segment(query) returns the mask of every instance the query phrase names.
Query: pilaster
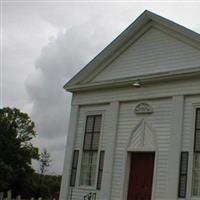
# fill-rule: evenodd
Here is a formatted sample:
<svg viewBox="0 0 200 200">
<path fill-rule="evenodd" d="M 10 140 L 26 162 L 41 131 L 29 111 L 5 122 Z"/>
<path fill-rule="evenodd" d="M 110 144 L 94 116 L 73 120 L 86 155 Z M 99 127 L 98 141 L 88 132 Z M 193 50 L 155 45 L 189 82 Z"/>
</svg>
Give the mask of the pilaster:
<svg viewBox="0 0 200 200">
<path fill-rule="evenodd" d="M 172 123 L 172 128 L 170 140 L 169 149 L 169 159 L 168 164 L 169 162 L 168 171 L 168 175 L 166 193 L 166 199 L 175 200 L 178 198 L 178 189 L 180 161 L 180 157 L 182 141 L 183 122 L 184 108 L 184 96 L 180 95 L 181 96 L 173 96 L 172 100 L 173 104 L 172 111 L 172 117 L 171 121 Z"/>
<path fill-rule="evenodd" d="M 101 195 L 101 199 L 108 200 L 112 199 L 111 198 L 112 180 L 113 171 L 113 167 L 115 151 L 115 146 L 117 134 L 118 117 L 119 111 L 119 103 L 117 100 L 116 102 L 112 102 L 110 103 L 109 116 L 110 126 L 109 124 L 108 132 L 105 134 L 108 134 L 108 138 L 106 146 L 105 161 L 104 168 L 104 172 L 102 188 L 103 194 Z"/>
</svg>

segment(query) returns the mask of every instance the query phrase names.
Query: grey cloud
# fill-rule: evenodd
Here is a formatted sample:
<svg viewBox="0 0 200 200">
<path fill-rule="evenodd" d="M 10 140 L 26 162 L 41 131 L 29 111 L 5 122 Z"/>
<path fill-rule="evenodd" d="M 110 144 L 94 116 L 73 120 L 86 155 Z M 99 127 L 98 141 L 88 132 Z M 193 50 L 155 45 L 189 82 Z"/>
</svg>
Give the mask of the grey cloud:
<svg viewBox="0 0 200 200">
<path fill-rule="evenodd" d="M 94 27 L 89 23 L 79 26 L 71 27 L 66 33 L 58 35 L 60 36 L 45 47 L 43 49 L 40 56 L 37 60 L 35 64 L 37 70 L 36 74 L 32 74 L 28 79 L 26 83 L 27 87 L 27 91 L 33 103 L 33 111 L 32 115 L 36 122 L 40 131 L 41 136 L 46 137 L 50 136 L 55 137 L 60 134 L 63 135 L 67 133 L 63 129 L 63 127 L 66 127 L 66 115 L 69 110 L 69 105 L 70 95 L 66 93 L 62 87 L 66 81 L 90 60 L 99 50 L 102 45 L 102 40 L 96 37 Z"/>
<path fill-rule="evenodd" d="M 46 147 L 50 151 L 53 161 L 51 171 L 55 171 L 61 173 L 64 154 L 64 146 L 66 139 L 70 108 L 71 95 L 62 88 L 66 81 L 68 80 L 93 57 L 132 22 L 140 13 L 147 9 L 162 15 L 186 26 L 192 28 L 198 25 L 194 18 L 200 17 L 199 12 L 200 4 L 160 3 L 77 3 L 61 2 L 63 3 L 47 2 L 39 3 L 38 1 L 29 3 L 21 2 L 9 2 L 9 0 L 5 3 L 7 5 L 4 12 L 5 18 L 6 49 L 5 66 L 6 71 L 3 82 L 5 106 L 16 106 L 22 109 L 27 109 L 32 118 L 36 123 L 38 135 L 33 144 L 41 148 Z M 183 18 L 186 12 L 189 16 Z M 198 26 L 197 30 L 200 30 Z"/>
<path fill-rule="evenodd" d="M 35 63 L 36 70 L 35 74 L 31 74 L 26 82 L 26 88 L 33 105 L 32 110 L 32 117 L 36 124 L 36 128 L 38 133 L 38 141 L 44 141 L 42 142 L 37 142 L 41 149 L 43 146 L 47 146 L 54 160 L 54 169 L 57 168 L 57 171 L 61 171 L 64 153 L 64 147 L 68 124 L 70 108 L 71 95 L 65 92 L 63 88 L 64 83 L 93 57 L 99 50 L 102 45 L 96 36 L 94 28 L 88 23 L 81 26 L 71 27 L 66 33 L 58 35 L 58 38 L 51 42 L 45 47 L 43 49 L 40 56 Z M 92 41 L 96 40 L 96 42 Z"/>
</svg>

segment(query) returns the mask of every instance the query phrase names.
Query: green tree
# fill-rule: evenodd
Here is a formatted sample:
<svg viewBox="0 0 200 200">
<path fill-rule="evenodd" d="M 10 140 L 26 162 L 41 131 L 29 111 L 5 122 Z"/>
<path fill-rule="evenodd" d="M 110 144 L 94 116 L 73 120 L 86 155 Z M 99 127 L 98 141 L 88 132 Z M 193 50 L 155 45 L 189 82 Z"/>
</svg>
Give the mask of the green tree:
<svg viewBox="0 0 200 200">
<path fill-rule="evenodd" d="M 40 174 L 45 175 L 43 174 L 47 173 L 48 169 L 50 166 L 51 162 L 50 153 L 49 154 L 46 148 L 44 148 L 40 156 L 40 160 L 39 158 L 40 164 Z"/>
<path fill-rule="evenodd" d="M 40 162 L 40 170 L 39 170 L 40 172 L 38 185 L 37 194 L 36 196 L 38 197 L 41 196 L 48 196 L 49 198 L 50 194 L 50 191 L 48 185 L 44 183 L 45 179 L 45 175 L 47 172 L 51 162 L 50 153 L 49 154 L 46 148 L 44 148 L 40 155 L 39 164 Z"/>
<path fill-rule="evenodd" d="M 32 168 L 31 163 L 32 159 L 39 159 L 38 149 L 32 145 L 31 141 L 36 135 L 34 128 L 35 127 L 34 123 L 27 114 L 22 112 L 18 109 L 14 108 L 14 109 L 8 107 L 0 109 L 0 191 L 4 191 L 10 189 L 12 189 L 14 193 L 23 195 L 28 197 L 28 191 L 30 191 L 31 183 L 32 180 L 31 177 L 34 171 Z"/>
<path fill-rule="evenodd" d="M 33 178 L 34 180 L 34 187 L 32 195 L 33 196 L 37 198 L 39 197 L 43 197 L 45 199 L 51 199 L 55 198 L 58 199 L 60 190 L 61 178 L 61 176 L 59 175 L 43 175 L 36 173 L 35 173 Z M 41 181 L 42 178 L 42 183 Z"/>
</svg>

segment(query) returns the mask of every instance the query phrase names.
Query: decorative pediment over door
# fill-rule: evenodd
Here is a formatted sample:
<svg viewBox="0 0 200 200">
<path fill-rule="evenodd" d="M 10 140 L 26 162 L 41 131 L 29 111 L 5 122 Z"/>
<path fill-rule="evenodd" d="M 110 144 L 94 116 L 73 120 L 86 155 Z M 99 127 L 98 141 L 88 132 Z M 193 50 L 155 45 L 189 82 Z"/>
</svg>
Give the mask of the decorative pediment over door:
<svg viewBox="0 0 200 200">
<path fill-rule="evenodd" d="M 144 120 L 143 120 L 139 122 L 139 123 L 134 130 L 133 130 L 128 143 L 127 147 L 127 151 L 156 151 L 157 147 L 156 143 L 156 139 L 155 132 L 148 122 L 147 122 Z"/>
</svg>

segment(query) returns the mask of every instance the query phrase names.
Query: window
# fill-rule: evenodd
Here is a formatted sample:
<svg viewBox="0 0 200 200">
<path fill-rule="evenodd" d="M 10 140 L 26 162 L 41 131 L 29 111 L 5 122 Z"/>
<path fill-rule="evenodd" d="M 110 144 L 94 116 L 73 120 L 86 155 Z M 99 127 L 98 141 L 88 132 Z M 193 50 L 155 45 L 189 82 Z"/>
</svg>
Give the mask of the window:
<svg viewBox="0 0 200 200">
<path fill-rule="evenodd" d="M 74 150 L 73 159 L 72 164 L 71 175 L 70 182 L 70 186 L 73 187 L 75 186 L 76 176 L 78 161 L 79 151 L 78 150 Z"/>
<path fill-rule="evenodd" d="M 101 188 L 102 176 L 103 172 L 104 158 L 105 152 L 103 151 L 100 152 L 99 167 L 98 172 L 97 185 L 97 189 L 100 190 Z"/>
<path fill-rule="evenodd" d="M 194 148 L 194 152 L 196 153 L 200 153 L 200 108 L 196 110 L 196 115 L 195 130 L 195 135 Z"/>
<path fill-rule="evenodd" d="M 97 158 L 99 147 L 99 140 L 100 136 L 101 124 L 102 116 L 100 115 L 89 115 L 88 117 L 87 115 L 86 123 L 84 140 L 83 147 L 83 152 L 81 165 L 80 184 L 80 185 L 85 186 L 94 186 L 95 184 L 96 173 L 97 165 Z"/>
<path fill-rule="evenodd" d="M 200 197 L 200 109 L 199 107 L 196 111 L 195 131 L 194 149 L 193 164 L 193 169 L 192 186 L 192 196 L 199 197 Z"/>
<path fill-rule="evenodd" d="M 188 152 L 181 152 L 180 168 L 179 183 L 178 197 L 183 198 L 185 198 L 186 197 L 186 193 L 187 179 L 188 162 Z"/>
</svg>

